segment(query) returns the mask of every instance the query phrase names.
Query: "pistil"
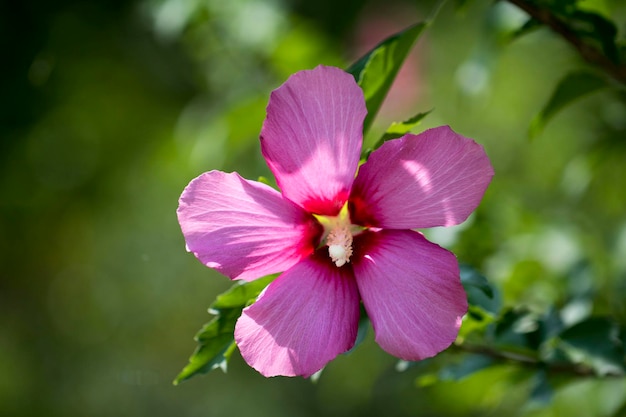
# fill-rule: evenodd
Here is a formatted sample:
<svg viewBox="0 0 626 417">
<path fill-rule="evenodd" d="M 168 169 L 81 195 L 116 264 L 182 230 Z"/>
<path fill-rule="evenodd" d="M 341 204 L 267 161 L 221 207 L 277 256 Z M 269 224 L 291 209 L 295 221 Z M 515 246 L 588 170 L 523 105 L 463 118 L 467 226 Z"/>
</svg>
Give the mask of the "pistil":
<svg viewBox="0 0 626 417">
<path fill-rule="evenodd" d="M 340 226 L 331 230 L 326 239 L 326 244 L 328 247 L 328 252 L 330 257 L 337 267 L 340 267 L 349 262 L 352 254 L 352 235 L 350 232 L 349 227 L 345 226 Z"/>
</svg>

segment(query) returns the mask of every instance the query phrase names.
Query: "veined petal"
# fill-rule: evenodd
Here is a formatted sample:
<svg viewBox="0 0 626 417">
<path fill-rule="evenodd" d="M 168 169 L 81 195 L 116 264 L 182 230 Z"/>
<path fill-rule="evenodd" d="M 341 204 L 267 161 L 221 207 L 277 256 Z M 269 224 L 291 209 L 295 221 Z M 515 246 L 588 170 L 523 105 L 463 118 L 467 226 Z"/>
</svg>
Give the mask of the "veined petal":
<svg viewBox="0 0 626 417">
<path fill-rule="evenodd" d="M 208 267 L 214 268 L 233 279 L 251 280 L 273 273 L 282 272 L 313 252 L 322 232 L 322 228 L 312 216 L 290 201 L 282 197 L 280 193 L 268 186 L 258 182 L 245 180 L 236 173 L 225 173 L 218 171 L 211 171 L 201 175 L 190 182 L 181 195 L 177 212 L 180 225 L 189 251 Z"/>
<path fill-rule="evenodd" d="M 339 354 L 349 350 L 354 344 L 357 334 L 359 314 L 359 296 L 351 268 L 338 268 L 332 264 L 325 251 L 321 254 L 309 257 L 281 275 L 263 292 L 255 303 L 245 308 L 235 327 L 235 339 L 243 357 L 247 363 L 266 377 L 279 375 L 308 377 L 318 371 Z"/>
<path fill-rule="evenodd" d="M 460 281 L 459 267 L 455 256 L 450 252 L 428 241 L 420 233 L 409 230 L 384 230 L 379 232 L 367 232 L 355 237 L 355 253 L 353 257 L 354 272 L 360 294 L 376 335 L 376 341 L 386 351 L 404 360 L 420 360 L 435 355 L 449 346 L 457 336 L 461 321 L 468 308 L 465 292 Z"/>
<path fill-rule="evenodd" d="M 367 162 L 361 166 L 353 187 L 350 199 L 350 212 L 353 223 L 392 229 L 407 229 L 457 225 L 464 221 L 478 205 L 494 173 L 492 166 L 481 145 L 452 131 L 448 126 L 428 130 L 418 135 L 408 134 L 399 139 L 388 141 L 371 154 Z"/>
<path fill-rule="evenodd" d="M 280 187 L 284 196 L 297 203 L 309 212 L 325 215 L 336 215 L 347 201 L 359 160 L 362 142 L 362 131 L 366 110 L 363 93 L 351 75 L 337 68 L 319 66 L 312 70 L 301 71 L 293 75 L 280 87 L 272 92 L 261 134 L 262 152 Z"/>
</svg>

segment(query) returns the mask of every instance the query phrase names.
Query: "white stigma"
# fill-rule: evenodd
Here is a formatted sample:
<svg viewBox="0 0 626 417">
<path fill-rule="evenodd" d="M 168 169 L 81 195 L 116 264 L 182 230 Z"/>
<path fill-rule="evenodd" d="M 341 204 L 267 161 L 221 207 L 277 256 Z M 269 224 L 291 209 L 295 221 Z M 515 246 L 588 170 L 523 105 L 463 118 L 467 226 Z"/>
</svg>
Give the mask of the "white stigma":
<svg viewBox="0 0 626 417">
<path fill-rule="evenodd" d="M 349 261 L 352 254 L 352 236 L 348 228 L 349 227 L 339 227 L 334 229 L 328 234 L 326 242 L 329 255 L 337 267 L 341 267 Z"/>
</svg>

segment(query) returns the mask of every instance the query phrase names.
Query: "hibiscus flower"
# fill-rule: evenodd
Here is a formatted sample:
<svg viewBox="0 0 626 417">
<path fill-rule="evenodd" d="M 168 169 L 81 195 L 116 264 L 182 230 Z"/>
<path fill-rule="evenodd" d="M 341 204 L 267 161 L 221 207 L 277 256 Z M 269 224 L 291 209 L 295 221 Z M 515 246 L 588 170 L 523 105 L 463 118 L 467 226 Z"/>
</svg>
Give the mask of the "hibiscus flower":
<svg viewBox="0 0 626 417">
<path fill-rule="evenodd" d="M 261 134 L 261 150 L 282 192 L 262 183 L 246 180 L 237 174 L 210 170 L 191 181 L 182 194 L 177 214 L 188 248 L 202 263 L 234 279 L 252 280 L 278 272 L 282 272 L 241 315 L 236 324 L 235 340 L 245 361 L 263 375 L 310 376 L 355 344 L 361 301 L 372 324 L 378 345 L 391 354 L 406 360 L 419 360 L 436 355 L 454 341 L 468 305 L 454 254 L 427 240 L 417 229 L 460 224 L 477 207 L 494 173 L 483 147 L 443 126 L 416 135 L 410 134 L 384 143 L 359 167 L 366 110 L 364 95 L 352 76 L 338 68 L 321 66 L 296 73 L 271 94 Z"/>
</svg>

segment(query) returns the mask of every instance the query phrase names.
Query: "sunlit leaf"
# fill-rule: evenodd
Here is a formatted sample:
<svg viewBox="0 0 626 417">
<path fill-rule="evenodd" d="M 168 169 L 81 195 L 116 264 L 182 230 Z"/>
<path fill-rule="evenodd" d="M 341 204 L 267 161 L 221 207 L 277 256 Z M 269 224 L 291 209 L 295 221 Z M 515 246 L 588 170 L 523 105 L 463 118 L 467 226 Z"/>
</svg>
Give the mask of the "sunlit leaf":
<svg viewBox="0 0 626 417">
<path fill-rule="evenodd" d="M 189 363 L 180 373 L 174 381 L 175 385 L 200 373 L 206 373 L 216 368 L 220 368 L 224 371 L 226 370 L 227 362 L 235 347 L 233 336 L 234 329 L 236 321 L 242 310 L 234 309 L 223 311 L 210 322 L 205 325 L 195 337 L 195 339 L 199 344 L 195 351 L 189 359 Z"/>
<path fill-rule="evenodd" d="M 234 308 L 243 308 L 250 300 L 254 300 L 265 287 L 276 278 L 276 275 L 271 275 L 249 282 L 245 282 L 241 281 L 222 294 L 218 295 L 216 299 L 210 307 L 211 310 L 220 310 Z"/>
<path fill-rule="evenodd" d="M 531 124 L 530 133 L 531 138 L 536 136 L 553 116 L 565 107 L 580 98 L 591 93 L 607 87 L 607 80 L 601 76 L 588 72 L 573 72 L 564 77 L 557 86 L 548 102 L 542 110 L 534 119 Z"/>
<path fill-rule="evenodd" d="M 234 340 L 234 331 L 236 322 L 245 306 L 251 303 L 271 281 L 275 279 L 277 275 L 271 275 L 254 281 L 238 283 L 225 292 L 219 295 L 209 309 L 216 316 L 199 331 L 194 338 L 199 345 L 189 359 L 189 363 L 174 380 L 175 385 L 198 374 L 205 373 L 218 368 L 226 371 L 228 362 L 236 347 Z"/>
<path fill-rule="evenodd" d="M 364 151 L 364 159 L 367 159 L 372 152 L 380 147 L 385 142 L 392 139 L 398 138 L 410 132 L 414 127 L 418 126 L 421 122 L 432 110 L 426 111 L 428 112 L 419 113 L 408 119 L 402 122 L 393 122 L 380 139 L 370 148 Z"/>
<path fill-rule="evenodd" d="M 403 31 L 393 35 L 383 41 L 349 67 L 347 71 L 353 75 L 363 91 L 366 101 L 368 113 L 364 123 L 364 132 L 368 131 L 372 122 L 383 102 L 401 67 L 413 45 L 424 29 L 428 26 L 429 22 L 422 22 L 411 26 Z"/>
</svg>

